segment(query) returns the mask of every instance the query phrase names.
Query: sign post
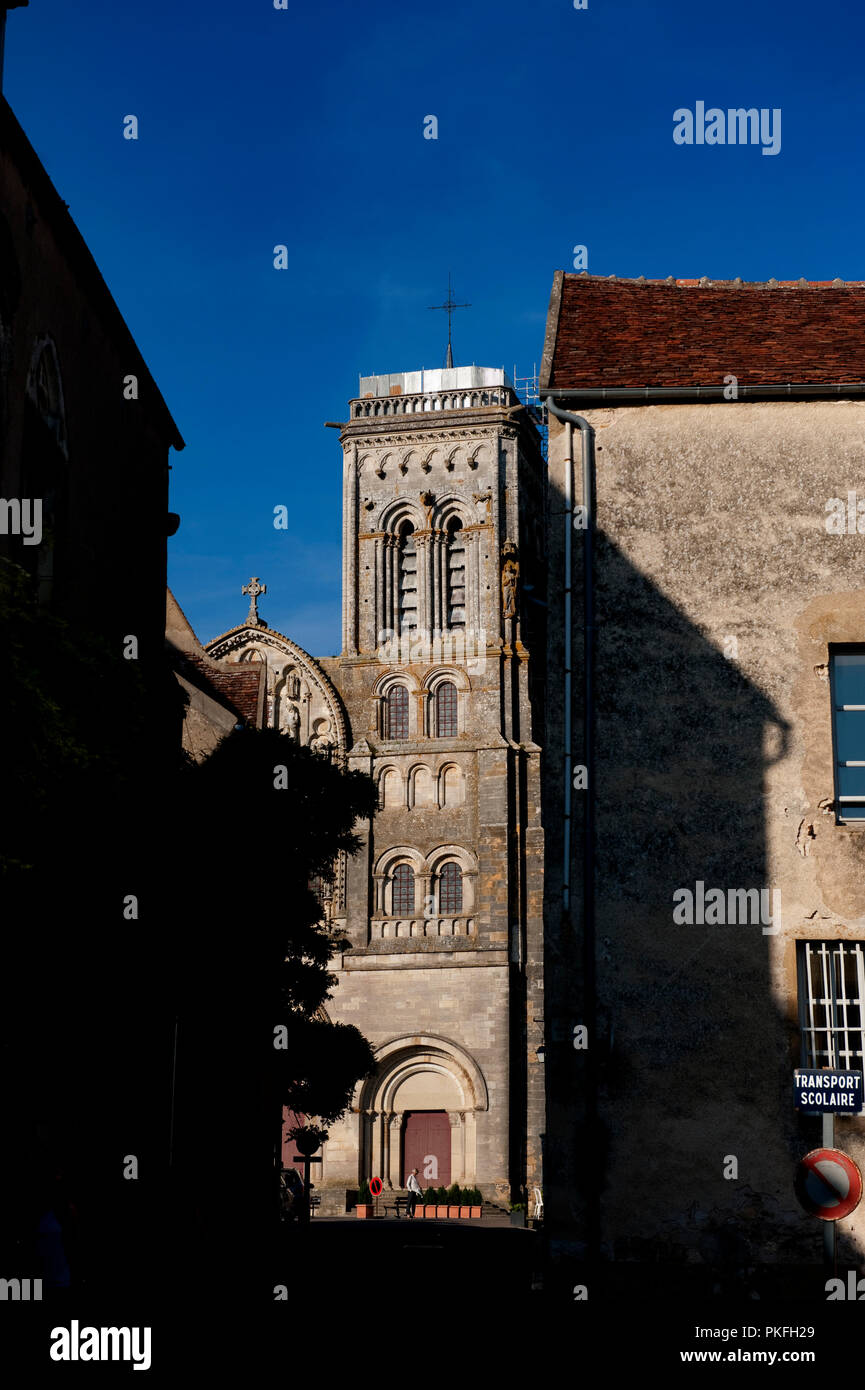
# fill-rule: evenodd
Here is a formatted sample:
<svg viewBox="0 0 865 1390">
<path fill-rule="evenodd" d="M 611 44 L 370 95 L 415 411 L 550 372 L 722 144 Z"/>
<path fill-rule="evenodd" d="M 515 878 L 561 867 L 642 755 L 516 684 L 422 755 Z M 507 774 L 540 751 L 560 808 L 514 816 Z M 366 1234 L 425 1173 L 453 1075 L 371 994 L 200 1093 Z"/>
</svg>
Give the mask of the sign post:
<svg viewBox="0 0 865 1390">
<path fill-rule="evenodd" d="M 827 1273 L 834 1277 L 837 1264 L 837 1229 L 834 1220 L 828 1220 L 823 1222 L 823 1238 L 824 1268 Z M 822 1140 L 824 1149 L 831 1150 L 835 1148 L 835 1118 L 834 1113 L 823 1113 L 822 1122 Z"/>
<path fill-rule="evenodd" d="M 830 1145 L 810 1152 L 801 1159 L 797 1167 L 795 1182 L 795 1189 L 800 1202 L 808 1213 L 824 1221 L 824 1257 L 827 1269 L 834 1275 L 836 1245 L 835 1240 L 835 1222 L 849 1215 L 857 1206 L 862 1196 L 863 1184 L 860 1169 L 846 1154 Z M 834 1131 L 834 1118 L 829 1115 L 824 1117 L 824 1138 L 832 1138 Z"/>
<path fill-rule="evenodd" d="M 805 1114 L 820 1115 L 822 1119 L 822 1149 L 814 1151 L 803 1159 L 796 1179 L 800 1200 L 808 1211 L 824 1220 L 823 1237 L 824 1265 L 829 1274 L 835 1275 L 837 1244 L 836 1219 L 848 1213 L 837 1210 L 848 1182 L 855 1188 L 856 1178 L 832 1157 L 841 1153 L 835 1149 L 835 1118 L 836 1114 L 859 1115 L 863 1106 L 863 1073 L 854 1070 L 802 1069 L 793 1073 L 797 1108 Z M 824 1199 L 822 1210 L 813 1204 L 822 1192 Z M 801 1185 L 808 1195 L 807 1201 L 799 1190 Z M 810 1159 L 816 1160 L 803 1172 Z M 861 1196 L 861 1176 L 858 1188 Z M 841 1154 L 847 1163 L 853 1163 Z M 837 1194 L 833 1203 L 832 1192 Z"/>
</svg>

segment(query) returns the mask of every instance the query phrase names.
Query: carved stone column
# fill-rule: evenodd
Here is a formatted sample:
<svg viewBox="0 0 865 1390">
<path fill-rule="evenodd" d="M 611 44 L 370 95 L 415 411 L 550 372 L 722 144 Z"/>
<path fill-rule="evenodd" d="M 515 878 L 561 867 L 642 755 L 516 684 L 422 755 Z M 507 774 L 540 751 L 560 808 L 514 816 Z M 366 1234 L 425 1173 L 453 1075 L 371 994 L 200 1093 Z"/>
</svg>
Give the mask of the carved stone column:
<svg viewBox="0 0 865 1390">
<path fill-rule="evenodd" d="M 478 873 L 476 869 L 464 869 L 462 874 L 463 892 L 463 904 L 462 909 L 463 913 L 471 913 L 475 911 L 476 895 L 476 888 Z"/>
<path fill-rule="evenodd" d="M 383 627 L 390 630 L 396 630 L 398 626 L 396 618 L 398 611 L 394 604 L 394 570 L 399 567 L 395 564 L 397 557 L 395 538 L 391 535 L 385 535 L 384 540 L 384 596 Z"/>
<path fill-rule="evenodd" d="M 447 533 L 439 530 L 436 534 L 436 548 L 437 558 L 436 562 L 438 603 L 438 629 L 442 632 L 448 628 L 448 580 L 449 576 L 448 561 Z"/>
<path fill-rule="evenodd" d="M 479 561 L 481 538 L 481 533 L 476 530 L 465 533 L 466 551 L 466 621 L 467 641 L 469 631 L 474 631 L 476 647 L 480 640 L 478 635 L 481 629 L 481 618 L 479 576 Z"/>
<path fill-rule="evenodd" d="M 370 647 L 375 650 L 383 639 L 383 633 L 387 625 L 385 621 L 385 564 L 384 557 L 386 536 L 377 534 L 374 545 L 374 597 L 373 630 L 370 640 Z"/>
<path fill-rule="evenodd" d="M 370 1156 L 371 1160 L 371 1168 L 367 1176 L 376 1177 L 381 1174 L 384 1163 L 384 1152 L 385 1118 L 380 1111 L 373 1111 L 373 1151 Z"/>
<path fill-rule="evenodd" d="M 381 1167 L 375 1171 L 374 1176 L 379 1176 L 386 1187 L 388 1184 L 388 1177 L 390 1166 L 390 1142 L 392 1114 L 388 1112 L 382 1112 L 382 1158 Z"/>
<path fill-rule="evenodd" d="M 368 1110 L 362 1115 L 363 1127 L 363 1146 L 359 1176 L 361 1183 L 365 1177 L 375 1172 L 376 1152 L 376 1125 L 377 1113 L 373 1110 Z"/>
<path fill-rule="evenodd" d="M 430 733 L 429 724 L 429 710 L 430 692 L 426 690 L 417 692 L 417 697 L 416 712 L 417 716 L 416 737 L 421 738 L 425 737 Z"/>
<path fill-rule="evenodd" d="M 430 532 L 416 531 L 414 537 L 417 571 L 417 625 L 422 633 L 428 633 L 430 628 L 431 582 L 430 564 L 431 544 Z"/>
<path fill-rule="evenodd" d="M 403 1117 L 402 1111 L 390 1115 L 389 1132 L 389 1157 L 388 1178 L 392 1189 L 400 1189 L 402 1185 L 400 1172 L 402 1159 L 401 1145 Z"/>
<path fill-rule="evenodd" d="M 371 708 L 370 731 L 379 737 L 384 737 L 384 696 L 376 694 L 371 697 Z"/>
<path fill-rule="evenodd" d="M 432 874 L 428 871 L 417 874 L 416 882 L 417 887 L 420 891 L 420 903 L 419 912 L 424 922 L 424 935 L 431 934 L 437 935 L 437 930 L 433 933 L 428 933 L 428 923 L 431 916 L 427 913 L 428 901 L 432 894 Z"/>
<path fill-rule="evenodd" d="M 378 872 L 372 875 L 374 888 L 374 912 L 378 915 L 385 916 L 385 893 L 386 875 Z"/>
<path fill-rule="evenodd" d="M 472 1111 L 463 1112 L 464 1158 L 464 1186 L 477 1186 L 476 1135 L 476 1114 Z"/>
<path fill-rule="evenodd" d="M 463 1185 L 465 1180 L 465 1135 L 463 1121 L 463 1114 L 459 1112 L 449 1112 L 448 1116 L 451 1129 L 451 1182 Z"/>
</svg>

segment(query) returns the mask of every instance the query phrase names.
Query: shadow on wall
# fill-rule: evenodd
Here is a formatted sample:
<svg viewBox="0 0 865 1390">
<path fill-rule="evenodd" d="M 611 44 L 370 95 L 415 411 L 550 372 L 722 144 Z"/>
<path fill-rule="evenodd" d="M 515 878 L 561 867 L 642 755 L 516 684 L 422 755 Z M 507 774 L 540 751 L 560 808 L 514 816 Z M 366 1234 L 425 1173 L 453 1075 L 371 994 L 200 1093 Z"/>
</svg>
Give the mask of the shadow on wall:
<svg viewBox="0 0 865 1390">
<path fill-rule="evenodd" d="M 592 1202 L 599 1203 L 602 1258 L 615 1261 L 703 1262 L 726 1290 L 759 1265 L 817 1262 L 820 1232 L 796 1205 L 792 1185 L 795 1161 L 806 1149 L 790 1093 L 795 1029 L 772 1000 L 769 952 L 782 923 L 783 903 L 766 876 L 764 769 L 785 755 L 790 731 L 772 703 L 698 627 L 628 560 L 607 535 L 596 533 L 596 674 L 595 858 L 599 1121 L 594 1136 L 586 1132 L 587 1053 L 574 1052 L 572 1032 L 586 1004 L 582 998 L 581 853 L 584 792 L 574 791 L 573 928 L 561 925 L 561 708 L 552 712 L 544 771 L 547 836 L 547 1015 L 560 1029 L 548 1050 L 547 1217 L 572 1236 L 579 1254 Z M 562 670 L 561 632 L 551 643 L 551 670 Z M 583 732 L 578 718 L 572 740 L 577 763 Z M 581 706 L 581 671 L 575 671 L 575 708 Z M 575 627 L 574 651 L 582 661 L 582 631 Z M 581 595 L 574 611 L 581 623 Z"/>
</svg>

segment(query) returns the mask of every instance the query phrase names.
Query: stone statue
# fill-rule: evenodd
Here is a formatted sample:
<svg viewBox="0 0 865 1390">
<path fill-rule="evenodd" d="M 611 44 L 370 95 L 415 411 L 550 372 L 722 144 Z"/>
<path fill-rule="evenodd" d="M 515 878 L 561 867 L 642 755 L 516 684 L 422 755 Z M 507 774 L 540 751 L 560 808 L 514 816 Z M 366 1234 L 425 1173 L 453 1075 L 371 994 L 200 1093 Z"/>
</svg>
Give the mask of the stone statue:
<svg viewBox="0 0 865 1390">
<path fill-rule="evenodd" d="M 288 705 L 285 709 L 283 716 L 282 723 L 283 731 L 287 732 L 296 741 L 299 737 L 300 714 L 294 705 Z"/>
<path fill-rule="evenodd" d="M 310 747 L 314 751 L 330 758 L 333 745 L 330 733 L 330 721 L 327 717 L 316 721 L 316 733 L 310 741 Z"/>
<path fill-rule="evenodd" d="M 505 619 L 517 617 L 517 592 L 519 576 L 519 564 L 515 545 L 511 542 L 506 542 L 503 551 L 502 585 L 503 615 Z"/>
</svg>

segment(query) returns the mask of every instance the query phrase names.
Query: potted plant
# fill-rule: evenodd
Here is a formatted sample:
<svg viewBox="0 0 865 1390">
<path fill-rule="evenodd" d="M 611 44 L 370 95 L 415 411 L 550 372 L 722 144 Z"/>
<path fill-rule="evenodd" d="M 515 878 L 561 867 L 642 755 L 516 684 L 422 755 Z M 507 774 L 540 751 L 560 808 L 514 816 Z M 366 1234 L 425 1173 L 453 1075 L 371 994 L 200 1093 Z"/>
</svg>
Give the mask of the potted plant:
<svg viewBox="0 0 865 1390">
<path fill-rule="evenodd" d="M 368 1179 L 364 1181 L 359 1190 L 357 1203 L 355 1208 L 356 1214 L 359 1219 L 371 1219 L 374 1211 L 372 1196 L 370 1192 Z"/>
<path fill-rule="evenodd" d="M 447 1190 L 445 1194 L 448 1205 L 448 1216 L 452 1219 L 458 1219 L 460 1215 L 461 1190 L 457 1184 L 452 1184 Z"/>
<path fill-rule="evenodd" d="M 471 1217 L 471 1189 L 465 1188 L 461 1190 L 459 1213 L 460 1218 L 467 1219 Z"/>
<path fill-rule="evenodd" d="M 431 1187 L 425 1190 L 423 1194 L 423 1206 L 418 1208 L 418 1214 L 425 1218 L 435 1218 L 436 1212 L 436 1208 L 435 1204 L 436 1196 L 435 1189 Z"/>
<path fill-rule="evenodd" d="M 509 1209 L 511 1225 L 518 1227 L 525 1227 L 526 1223 L 526 1207 L 524 1203 L 518 1203 L 516 1204 L 511 1204 Z"/>
<path fill-rule="evenodd" d="M 470 1209 L 469 1213 L 471 1218 L 478 1219 L 482 1216 L 482 1207 L 483 1199 L 480 1190 L 476 1188 L 473 1188 L 468 1190 L 468 1196 L 470 1204 Z"/>
<path fill-rule="evenodd" d="M 436 1211 L 438 1219 L 446 1219 L 448 1215 L 447 1195 L 444 1187 L 441 1187 L 436 1190 Z"/>
</svg>

